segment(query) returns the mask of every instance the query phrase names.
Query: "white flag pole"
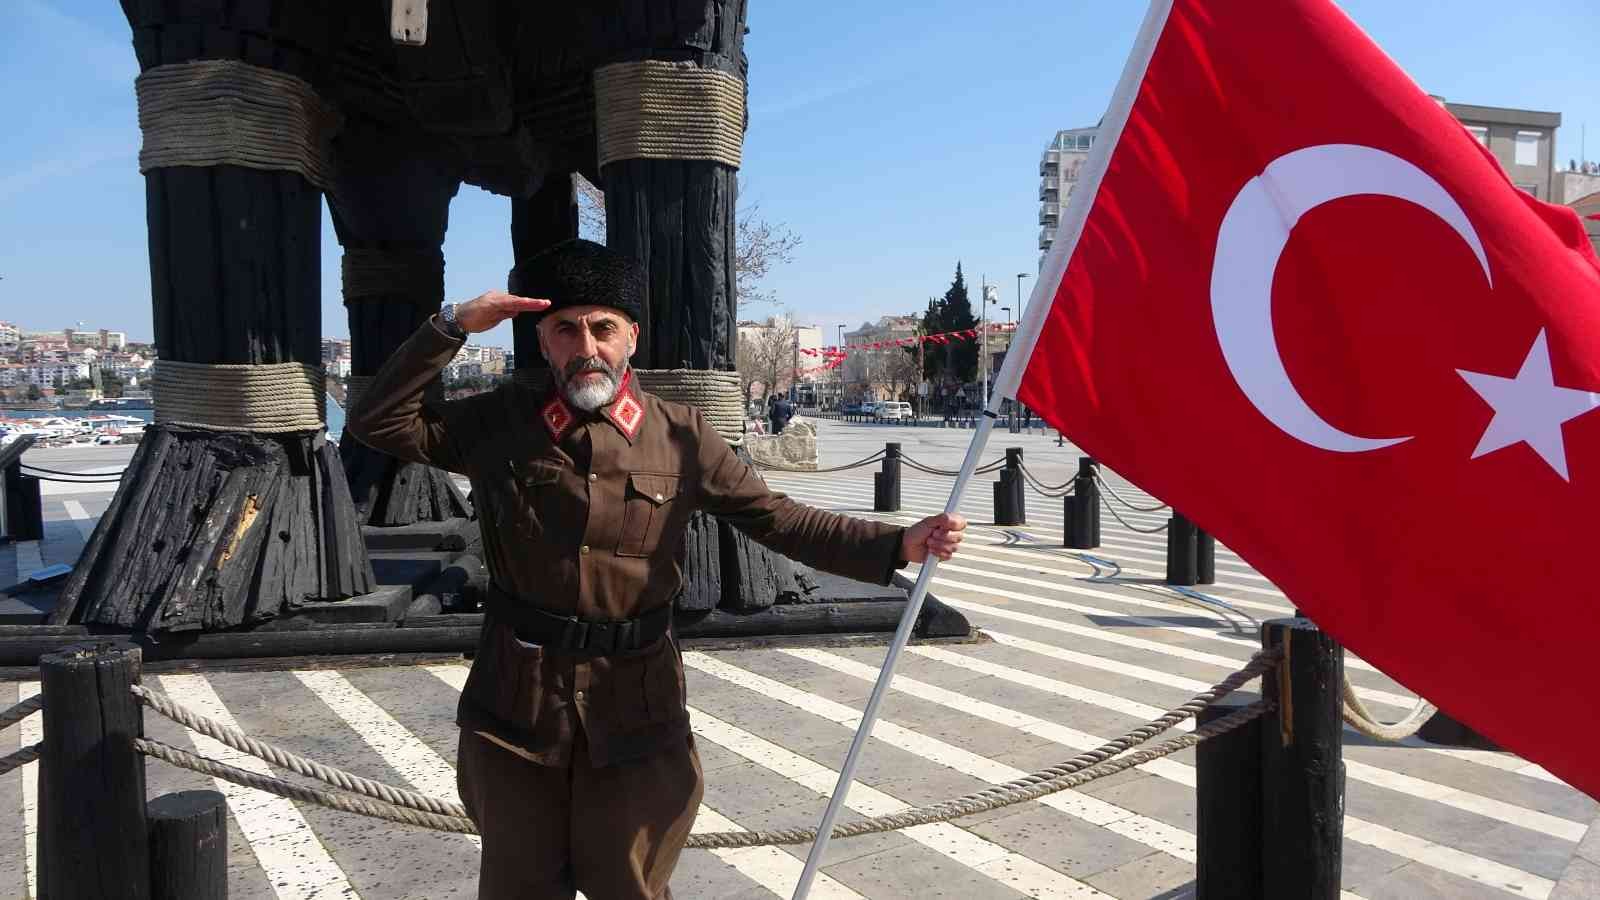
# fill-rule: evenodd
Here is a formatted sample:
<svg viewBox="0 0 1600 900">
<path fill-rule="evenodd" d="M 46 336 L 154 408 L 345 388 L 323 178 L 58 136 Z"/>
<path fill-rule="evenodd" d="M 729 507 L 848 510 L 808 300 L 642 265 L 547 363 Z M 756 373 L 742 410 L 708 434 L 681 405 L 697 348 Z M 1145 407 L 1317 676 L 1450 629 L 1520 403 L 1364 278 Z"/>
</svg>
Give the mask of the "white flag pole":
<svg viewBox="0 0 1600 900">
<path fill-rule="evenodd" d="M 1118 83 L 1087 162 L 1084 179 L 1071 198 L 1040 277 L 1030 293 L 1030 299 L 987 403 L 944 511 L 954 514 L 988 441 L 1003 400 L 1013 397 L 1067 264 L 1075 248 L 1115 146 L 1121 136 L 1148 65 L 1172 7 L 1173 0 L 1152 0 Z M 869 738 L 883 697 L 887 694 L 900 653 L 908 642 L 939 560 L 930 556 L 923 564 L 846 757 L 795 890 L 792 900 L 805 900 L 828 845 L 837 815 L 845 802 L 859 758 Z"/>
</svg>

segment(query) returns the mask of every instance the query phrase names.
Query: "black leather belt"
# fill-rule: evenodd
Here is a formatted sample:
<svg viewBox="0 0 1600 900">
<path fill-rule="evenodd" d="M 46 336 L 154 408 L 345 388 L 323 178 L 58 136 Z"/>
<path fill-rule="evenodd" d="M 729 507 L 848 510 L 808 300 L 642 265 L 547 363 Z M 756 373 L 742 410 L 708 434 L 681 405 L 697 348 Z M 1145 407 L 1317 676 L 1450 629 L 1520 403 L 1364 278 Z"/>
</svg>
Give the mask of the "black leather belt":
<svg viewBox="0 0 1600 900">
<path fill-rule="evenodd" d="M 648 647 L 667 633 L 672 620 L 672 603 L 632 619 L 616 621 L 599 621 L 559 615 L 536 608 L 491 584 L 486 599 L 486 611 L 497 620 L 512 625 L 519 639 L 565 652 L 593 656 L 601 656 Z"/>
</svg>

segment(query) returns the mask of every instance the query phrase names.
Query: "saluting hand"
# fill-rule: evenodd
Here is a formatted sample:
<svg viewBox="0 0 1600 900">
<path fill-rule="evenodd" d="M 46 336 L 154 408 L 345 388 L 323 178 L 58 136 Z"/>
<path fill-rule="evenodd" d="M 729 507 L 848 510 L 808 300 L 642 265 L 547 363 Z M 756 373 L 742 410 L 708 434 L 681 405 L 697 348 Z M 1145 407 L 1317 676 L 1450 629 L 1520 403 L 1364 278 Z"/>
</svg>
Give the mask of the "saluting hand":
<svg viewBox="0 0 1600 900">
<path fill-rule="evenodd" d="M 459 306 L 456 312 L 456 324 L 466 333 L 477 333 L 489 330 L 504 321 L 524 312 L 537 312 L 550 307 L 550 300 L 523 297 L 500 291 L 489 291 Z"/>
<path fill-rule="evenodd" d="M 951 559 L 964 537 L 967 521 L 961 514 L 942 513 L 925 518 L 906 530 L 902 538 L 901 553 L 903 558 L 910 562 L 923 563 L 930 554 L 944 560 Z"/>
</svg>

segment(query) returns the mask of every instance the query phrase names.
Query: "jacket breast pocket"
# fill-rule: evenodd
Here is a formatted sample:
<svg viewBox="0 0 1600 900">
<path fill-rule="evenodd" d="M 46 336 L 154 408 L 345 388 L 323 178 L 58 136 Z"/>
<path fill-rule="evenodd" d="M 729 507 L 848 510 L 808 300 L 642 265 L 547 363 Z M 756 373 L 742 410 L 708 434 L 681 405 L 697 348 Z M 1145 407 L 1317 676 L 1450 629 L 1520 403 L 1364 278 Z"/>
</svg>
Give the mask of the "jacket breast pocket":
<svg viewBox="0 0 1600 900">
<path fill-rule="evenodd" d="M 672 511 L 671 506 L 678 495 L 679 477 L 672 475 L 645 473 L 631 473 L 624 499 L 624 519 L 616 552 L 618 556 L 646 557 L 652 554 L 658 546 L 663 529 Z"/>
<path fill-rule="evenodd" d="M 562 471 L 561 465 L 555 462 L 538 460 L 512 466 L 513 492 L 518 508 L 506 510 L 509 525 L 526 534 L 536 534 L 542 530 L 543 521 L 547 516 L 552 492 L 556 491 Z"/>
</svg>

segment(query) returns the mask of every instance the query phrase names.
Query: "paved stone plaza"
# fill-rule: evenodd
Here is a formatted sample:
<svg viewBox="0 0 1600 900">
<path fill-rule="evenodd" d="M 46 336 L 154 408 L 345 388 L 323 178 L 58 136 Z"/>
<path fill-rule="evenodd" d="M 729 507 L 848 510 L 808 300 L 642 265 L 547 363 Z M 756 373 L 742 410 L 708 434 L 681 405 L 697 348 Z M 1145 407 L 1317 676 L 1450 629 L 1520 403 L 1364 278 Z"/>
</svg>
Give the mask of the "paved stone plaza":
<svg viewBox="0 0 1600 900">
<path fill-rule="evenodd" d="M 1061 502 L 1030 493 L 1028 526 L 992 527 L 990 475 L 976 481 L 964 504 L 973 528 L 963 553 L 936 573 L 933 591 L 984 631 L 982 641 L 911 647 L 848 798 L 854 812 L 868 816 L 947 799 L 1057 764 L 1181 703 L 1243 664 L 1257 645 L 1256 621 L 1290 614 L 1291 603 L 1236 556 L 1218 548 L 1218 583 L 1203 590 L 1226 606 L 1195 604 L 1161 585 L 1165 555 L 1161 513 L 1123 513 L 1127 526 L 1106 515 L 1101 548 L 1084 553 L 1061 548 Z M 1343 880 L 1347 898 L 1574 898 L 1600 896 L 1600 806 L 1539 768 L 1508 754 L 1433 747 L 1416 740 L 1381 746 L 1346 730 L 1347 786 Z M 835 842 L 813 898 L 1179 898 L 1193 895 L 1195 836 L 1193 751 L 1186 751 L 1071 791 L 952 823 Z M 884 653 L 875 647 L 692 651 L 686 654 L 694 729 L 708 782 L 697 831 L 815 825 Z M 455 704 L 467 668 L 451 665 L 153 676 L 156 686 L 195 710 L 236 723 L 252 735 L 360 774 L 442 796 L 454 796 Z M 473 896 L 477 853 L 474 839 L 387 825 L 224 785 L 231 807 L 230 890 L 234 898 L 449 898 Z M 686 853 L 673 885 L 679 898 L 788 897 L 805 855 L 801 848 Z M 0 548 L 0 584 L 39 565 L 73 561 L 111 495 L 103 486 L 47 485 L 45 541 Z M 819 422 L 822 466 L 860 460 L 895 440 L 919 463 L 957 468 L 972 431 Z M 0 827 L 0 900 L 33 895 L 36 764 L 0 778 L 0 804 L 13 821 Z M 870 516 L 873 466 L 834 474 L 769 474 L 772 485 L 804 501 Z M 1061 484 L 1077 470 L 1078 451 L 1037 430 L 1032 434 L 997 433 L 983 460 L 1021 445 L 1029 468 L 1045 483 Z M 1391 720 L 1404 715 L 1414 698 L 1387 678 L 1351 658 L 1349 673 L 1370 708 Z M 906 471 L 903 522 L 941 509 L 953 480 Z M 149 714 L 146 729 L 154 738 L 262 772 L 268 768 Z M 118 470 L 128 448 L 30 453 L 30 461 L 53 468 Z M 210 786 L 209 779 L 151 761 L 150 793 Z M 40 739 L 36 717 L 1 734 L 0 755 Z M 0 708 L 38 690 L 35 682 L 0 683 Z M 1130 500 L 1153 501 L 1106 473 Z"/>
</svg>

